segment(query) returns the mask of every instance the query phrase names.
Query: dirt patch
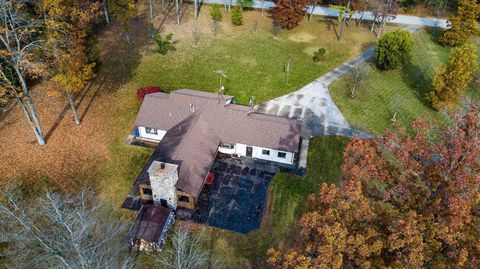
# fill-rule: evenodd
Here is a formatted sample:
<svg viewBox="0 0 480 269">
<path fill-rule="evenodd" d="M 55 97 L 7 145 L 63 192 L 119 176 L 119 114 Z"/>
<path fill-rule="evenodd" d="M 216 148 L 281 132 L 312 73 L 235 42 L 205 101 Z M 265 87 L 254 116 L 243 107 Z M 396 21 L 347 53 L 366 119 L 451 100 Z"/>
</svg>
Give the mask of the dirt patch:
<svg viewBox="0 0 480 269">
<path fill-rule="evenodd" d="M 295 42 L 303 43 L 307 43 L 311 42 L 316 39 L 316 37 L 309 33 L 302 32 L 298 33 L 292 34 L 288 36 L 288 39 Z"/>
</svg>

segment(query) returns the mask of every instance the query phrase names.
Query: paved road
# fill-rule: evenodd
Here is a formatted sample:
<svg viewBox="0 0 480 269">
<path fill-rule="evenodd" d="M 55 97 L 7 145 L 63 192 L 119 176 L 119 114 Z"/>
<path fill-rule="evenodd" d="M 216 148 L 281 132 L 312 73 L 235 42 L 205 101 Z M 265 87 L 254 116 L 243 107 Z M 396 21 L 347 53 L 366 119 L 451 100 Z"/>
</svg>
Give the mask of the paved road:
<svg viewBox="0 0 480 269">
<path fill-rule="evenodd" d="M 392 23 L 412 25 L 421 26 L 426 26 L 435 27 L 448 28 L 446 19 L 439 19 L 427 17 L 419 17 L 399 14 L 395 19 L 391 21 Z M 314 15 L 338 17 L 338 12 L 327 7 L 323 6 L 316 6 L 313 10 Z M 263 7 L 265 9 L 269 9 L 274 7 L 274 3 L 270 1 L 253 0 L 253 5 L 250 7 L 260 9 Z M 204 3 L 225 5 L 224 4 L 229 2 L 231 0 L 199 0 Z M 373 20 L 372 12 L 367 12 L 363 15 L 365 20 Z M 354 14 L 354 18 L 360 17 L 359 13 Z M 308 6 L 308 10 L 311 11 L 314 6 Z M 236 1 L 232 0 L 232 5 L 236 5 Z"/>
</svg>

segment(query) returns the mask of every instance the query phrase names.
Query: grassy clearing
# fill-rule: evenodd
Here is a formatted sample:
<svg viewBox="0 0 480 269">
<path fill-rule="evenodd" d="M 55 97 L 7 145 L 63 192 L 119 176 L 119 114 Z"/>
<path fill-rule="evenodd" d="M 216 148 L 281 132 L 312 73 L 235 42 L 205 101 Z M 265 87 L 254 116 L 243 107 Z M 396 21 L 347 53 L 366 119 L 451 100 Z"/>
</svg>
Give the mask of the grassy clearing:
<svg viewBox="0 0 480 269">
<path fill-rule="evenodd" d="M 358 27 L 353 24 L 346 30 L 343 40 L 339 42 L 336 38 L 334 20 L 322 18 L 314 18 L 310 23 L 305 20 L 300 26 L 291 31 L 283 30 L 275 36 L 272 32 L 271 18 L 261 17 L 259 11 L 245 11 L 245 25 L 233 28 L 230 24 L 228 14 L 223 14 L 224 18 L 220 25 L 220 31 L 216 36 L 210 31 L 211 21 L 207 13 L 209 8 L 207 5 L 202 11 L 198 20 L 188 22 L 184 25 L 164 28 L 163 34 L 172 32 L 176 41 L 176 50 L 164 56 L 153 52 L 153 44 L 150 51 L 143 54 L 134 73 L 130 84 L 132 88 L 151 85 L 156 85 L 167 91 L 183 88 L 189 88 L 215 92 L 219 90 L 219 76 L 213 72 L 217 70 L 225 70 L 229 80 L 225 82 L 226 92 L 237 97 L 240 103 L 247 103 L 250 97 L 254 95 L 259 103 L 295 90 L 308 83 L 355 55 L 373 43 L 375 39 L 374 35 L 364 27 Z M 312 58 L 313 52 L 321 47 L 327 50 L 326 58 L 319 63 L 313 63 Z M 292 64 L 288 85 L 284 69 L 290 58 Z M 200 39 L 196 45 L 192 37 L 192 29 L 200 29 Z"/>
<path fill-rule="evenodd" d="M 403 97 L 404 101 L 399 110 L 397 118 L 402 124 L 408 124 L 414 119 L 422 116 L 427 113 L 439 119 L 439 114 L 433 109 L 425 95 L 432 90 L 431 82 L 434 71 L 438 64 L 446 62 L 449 56 L 450 49 L 439 45 L 436 40 L 440 32 L 422 30 L 414 34 L 413 42 L 414 46 L 411 63 L 399 70 L 387 71 L 381 71 L 372 66 L 372 70 L 362 87 L 357 93 L 356 99 L 348 98 L 349 83 L 346 77 L 337 81 L 330 86 L 330 92 L 335 102 L 350 123 L 358 128 L 370 131 L 379 135 L 387 128 L 392 127 L 391 119 L 394 112 L 393 103 L 397 94 Z M 472 88 L 470 96 L 474 96 L 473 91 L 479 91 Z"/>
</svg>

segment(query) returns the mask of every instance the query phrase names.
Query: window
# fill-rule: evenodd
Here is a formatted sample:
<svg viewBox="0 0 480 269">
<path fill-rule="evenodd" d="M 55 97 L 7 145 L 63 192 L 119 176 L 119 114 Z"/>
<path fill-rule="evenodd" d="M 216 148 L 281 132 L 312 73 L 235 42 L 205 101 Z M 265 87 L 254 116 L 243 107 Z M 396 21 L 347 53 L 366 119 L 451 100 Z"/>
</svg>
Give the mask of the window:
<svg viewBox="0 0 480 269">
<path fill-rule="evenodd" d="M 158 133 L 157 134 L 157 129 L 153 128 L 146 127 L 146 133 L 148 134 L 152 134 L 157 135 Z"/>
<path fill-rule="evenodd" d="M 286 153 L 284 152 L 278 152 L 278 156 L 277 154 L 278 158 L 280 158 L 285 159 L 286 157 Z"/>
<path fill-rule="evenodd" d="M 152 190 L 148 188 L 143 188 L 143 194 L 146 195 L 152 195 Z"/>
<path fill-rule="evenodd" d="M 181 195 L 181 197 L 180 195 L 178 200 L 181 202 L 188 203 L 190 202 L 190 201 L 189 197 Z"/>
<path fill-rule="evenodd" d="M 270 155 L 270 150 L 263 149 L 262 151 L 262 155 Z"/>
<path fill-rule="evenodd" d="M 234 149 L 234 145 L 233 144 L 225 143 L 221 143 L 220 146 L 222 148 L 230 149 Z"/>
</svg>

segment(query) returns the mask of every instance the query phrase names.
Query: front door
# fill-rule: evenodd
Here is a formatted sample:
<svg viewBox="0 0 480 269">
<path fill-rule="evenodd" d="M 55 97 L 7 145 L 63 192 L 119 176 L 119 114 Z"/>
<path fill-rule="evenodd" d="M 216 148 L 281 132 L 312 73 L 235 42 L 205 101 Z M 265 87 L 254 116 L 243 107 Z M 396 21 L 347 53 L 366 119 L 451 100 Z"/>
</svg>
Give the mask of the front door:
<svg viewBox="0 0 480 269">
<path fill-rule="evenodd" d="M 246 156 L 248 157 L 252 157 L 253 148 L 249 146 L 247 146 L 246 149 Z"/>
</svg>

